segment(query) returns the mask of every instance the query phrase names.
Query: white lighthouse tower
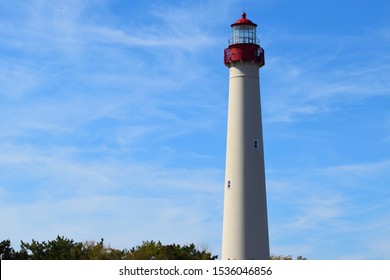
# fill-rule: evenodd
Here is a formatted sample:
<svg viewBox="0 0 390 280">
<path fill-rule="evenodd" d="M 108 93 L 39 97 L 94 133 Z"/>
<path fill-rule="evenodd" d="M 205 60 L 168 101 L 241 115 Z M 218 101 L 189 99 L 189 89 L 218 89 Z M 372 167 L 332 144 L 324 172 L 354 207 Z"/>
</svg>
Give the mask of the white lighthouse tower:
<svg viewBox="0 0 390 280">
<path fill-rule="evenodd" d="M 269 259 L 269 244 L 266 197 L 264 159 L 261 112 L 259 69 L 264 65 L 264 52 L 256 36 L 256 24 L 246 18 L 246 14 L 242 13 L 242 18 L 231 24 L 232 30 L 232 36 L 229 42 L 229 46 L 224 51 L 224 62 L 230 71 L 229 83 L 228 122 L 225 181 L 222 251 L 222 259 Z"/>
</svg>

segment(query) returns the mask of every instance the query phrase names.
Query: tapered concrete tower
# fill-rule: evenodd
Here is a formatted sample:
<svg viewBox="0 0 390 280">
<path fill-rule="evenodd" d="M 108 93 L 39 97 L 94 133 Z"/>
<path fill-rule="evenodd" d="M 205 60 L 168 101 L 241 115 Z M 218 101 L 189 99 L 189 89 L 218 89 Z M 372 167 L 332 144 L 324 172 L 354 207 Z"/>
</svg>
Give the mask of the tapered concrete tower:
<svg viewBox="0 0 390 280">
<path fill-rule="evenodd" d="M 224 62 L 230 71 L 229 83 L 228 122 L 224 206 L 222 250 L 222 259 L 269 259 L 269 244 L 266 197 L 264 160 L 260 95 L 259 70 L 264 64 L 264 52 L 256 36 L 256 24 L 246 18 L 246 14 L 242 13 L 242 18 L 231 25 L 232 29 L 232 36 L 229 42 L 229 46 L 224 51 Z"/>
</svg>

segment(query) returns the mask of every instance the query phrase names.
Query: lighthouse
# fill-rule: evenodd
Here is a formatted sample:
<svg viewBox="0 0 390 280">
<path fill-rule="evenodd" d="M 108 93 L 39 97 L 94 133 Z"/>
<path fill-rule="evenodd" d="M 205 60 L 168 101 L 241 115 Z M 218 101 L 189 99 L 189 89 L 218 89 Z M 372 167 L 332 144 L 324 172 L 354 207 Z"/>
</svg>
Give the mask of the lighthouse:
<svg viewBox="0 0 390 280">
<path fill-rule="evenodd" d="M 265 175 L 262 127 L 259 69 L 265 64 L 263 50 L 256 35 L 256 29 L 257 25 L 247 18 L 245 11 L 239 20 L 231 24 L 232 32 L 228 47 L 224 51 L 224 64 L 229 68 L 228 126 L 227 136 L 225 182 L 222 245 L 222 259 L 235 259 L 239 260 L 260 259 L 269 259 L 269 243 Z"/>
</svg>

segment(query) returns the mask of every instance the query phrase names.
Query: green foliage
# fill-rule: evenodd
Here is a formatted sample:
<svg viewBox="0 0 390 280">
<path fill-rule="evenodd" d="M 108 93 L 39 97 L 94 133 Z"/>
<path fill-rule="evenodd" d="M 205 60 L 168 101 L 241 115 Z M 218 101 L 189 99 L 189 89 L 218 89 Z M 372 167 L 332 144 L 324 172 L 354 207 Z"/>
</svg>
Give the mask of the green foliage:
<svg viewBox="0 0 390 280">
<path fill-rule="evenodd" d="M 148 241 L 142 243 L 142 245 L 134 247 L 129 250 L 126 249 L 122 250 L 114 249 L 109 246 L 105 245 L 103 239 L 99 242 L 90 241 L 82 242 L 76 242 L 72 239 L 68 239 L 64 237 L 57 236 L 56 240 L 39 242 L 33 239 L 31 243 L 21 241 L 21 249 L 18 253 L 12 248 L 10 240 L 5 240 L 0 243 L 0 254 L 3 259 L 45 260 L 148 260 L 152 259 L 165 260 L 210 260 L 218 258 L 205 250 L 199 251 L 194 244 L 181 246 L 176 244 L 164 245 L 160 242 Z"/>
<path fill-rule="evenodd" d="M 15 259 L 15 252 L 13 248 L 11 247 L 11 243 L 9 239 L 7 240 L 5 240 L 0 243 L 0 253 L 1 259 L 6 260 Z"/>
<path fill-rule="evenodd" d="M 186 245 L 182 246 L 177 244 L 166 245 L 162 245 L 160 241 L 156 242 L 152 241 L 143 242 L 141 246 L 137 246 L 132 248 L 129 253 L 129 258 L 135 260 L 148 260 L 152 259 L 161 260 L 213 260 L 217 258 L 217 256 L 212 256 L 210 252 L 203 250 L 202 251 L 198 250 L 194 244 Z"/>
<path fill-rule="evenodd" d="M 122 250 L 114 249 L 109 246 L 104 245 L 104 241 L 102 238 L 101 241 L 97 243 L 93 241 L 87 241 L 83 243 L 83 247 L 86 253 L 86 255 L 85 259 L 92 260 L 117 260 L 126 259 L 126 250 Z"/>
<path fill-rule="evenodd" d="M 290 255 L 285 256 L 283 255 L 273 255 L 273 253 L 270 257 L 271 260 L 293 260 L 293 257 Z M 295 260 L 307 260 L 307 258 L 301 256 L 297 256 Z"/>
<path fill-rule="evenodd" d="M 26 252 L 18 252 L 13 249 L 11 245 L 11 242 L 8 238 L 7 240 L 3 240 L 0 244 L 0 259 L 5 260 L 16 260 L 27 259 L 27 255 Z"/>
<path fill-rule="evenodd" d="M 24 252 L 24 254 L 27 254 L 27 259 L 38 260 L 70 260 L 85 259 L 87 255 L 82 243 L 76 242 L 72 239 L 68 239 L 63 237 L 58 236 L 55 240 L 44 242 L 46 241 L 40 242 L 36 241 L 33 239 L 31 243 L 26 243 L 21 240 L 21 252 Z"/>
</svg>

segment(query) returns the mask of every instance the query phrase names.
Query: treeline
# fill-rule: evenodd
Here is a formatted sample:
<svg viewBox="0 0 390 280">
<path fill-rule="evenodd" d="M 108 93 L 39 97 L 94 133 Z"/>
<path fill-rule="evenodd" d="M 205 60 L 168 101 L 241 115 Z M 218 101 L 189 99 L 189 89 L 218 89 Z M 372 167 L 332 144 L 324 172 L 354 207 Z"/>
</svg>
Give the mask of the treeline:
<svg viewBox="0 0 390 280">
<path fill-rule="evenodd" d="M 72 239 L 68 239 L 62 236 L 58 236 L 55 240 L 39 242 L 33 239 L 31 243 L 21 241 L 19 252 L 13 249 L 10 239 L 4 240 L 0 243 L 0 259 L 7 260 L 214 260 L 219 257 L 206 250 L 198 250 L 194 244 L 181 246 L 177 244 L 163 245 L 160 241 L 156 242 L 152 241 L 144 241 L 141 245 L 128 249 L 121 250 L 113 248 L 105 244 L 103 239 L 99 242 L 92 241 L 76 242 Z M 270 260 L 293 260 L 294 258 L 290 255 L 285 256 L 281 255 L 271 255 Z M 295 260 L 305 260 L 307 259 L 299 255 Z"/>
<path fill-rule="evenodd" d="M 68 239 L 62 236 L 58 236 L 55 240 L 39 242 L 33 239 L 31 243 L 21 241 L 20 250 L 18 251 L 14 250 L 9 239 L 3 240 L 0 244 L 0 257 L 4 260 L 149 260 L 153 259 L 158 260 L 212 260 L 217 259 L 218 255 L 213 255 L 206 250 L 198 250 L 194 244 L 181 246 L 176 244 L 164 245 L 160 242 L 148 241 L 144 241 L 141 245 L 128 249 L 121 250 L 112 248 L 104 243 L 103 239 L 99 242 L 90 241 L 80 242 L 76 242 L 72 239 Z"/>
</svg>

